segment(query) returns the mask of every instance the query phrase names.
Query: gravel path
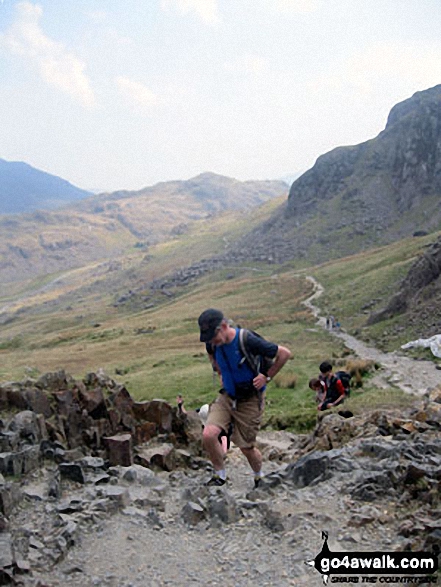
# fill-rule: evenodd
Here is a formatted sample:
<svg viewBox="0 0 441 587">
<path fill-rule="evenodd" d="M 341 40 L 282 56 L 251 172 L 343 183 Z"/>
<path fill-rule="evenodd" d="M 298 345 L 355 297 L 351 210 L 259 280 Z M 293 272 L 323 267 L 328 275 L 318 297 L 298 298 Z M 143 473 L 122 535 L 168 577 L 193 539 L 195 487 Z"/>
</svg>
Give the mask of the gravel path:
<svg viewBox="0 0 441 587">
<path fill-rule="evenodd" d="M 382 525 L 380 534 L 371 526 L 361 529 L 354 526 L 354 511 L 361 511 L 349 495 L 340 495 L 340 485 L 323 483 L 299 489 L 286 484 L 254 490 L 246 461 L 234 447 L 227 456 L 228 485 L 221 488 L 203 488 L 208 473 L 202 471 L 183 471 L 161 474 L 165 486 L 165 508 L 152 514 L 147 508 L 128 507 L 117 513 L 97 518 L 83 529 L 76 545 L 70 549 L 65 559 L 53 568 L 36 572 L 25 583 L 26 587 L 141 587 L 186 586 L 253 587 L 322 586 L 323 581 L 319 574 L 305 563 L 320 553 L 322 545 L 322 531 L 326 530 L 332 537 L 332 545 L 335 550 L 354 550 L 357 543 L 362 543 L 364 549 L 391 549 L 397 530 Z M 215 517 L 192 526 L 183 520 L 182 509 L 189 500 L 207 499 L 207 494 L 216 499 L 231 498 L 241 510 L 241 515 L 228 523 Z M 266 472 L 280 469 L 281 465 L 266 461 Z M 289 444 L 289 434 L 279 433 L 277 437 Z M 373 508 L 375 518 L 380 512 Z"/>
<path fill-rule="evenodd" d="M 385 353 L 368 345 L 343 331 L 331 330 L 331 334 L 344 340 L 346 346 L 352 350 L 361 358 L 375 361 L 384 368 L 374 381 L 377 386 L 385 388 L 390 387 L 391 383 L 405 392 L 421 395 L 441 384 L 441 371 L 437 370 L 434 363 L 426 360 L 416 360 L 402 355 L 397 352 Z M 314 304 L 324 291 L 322 286 L 313 277 L 307 276 L 308 280 L 314 284 L 315 292 L 304 303 L 318 320 L 317 324 L 326 329 L 326 319 L 320 315 L 320 309 Z"/>
</svg>

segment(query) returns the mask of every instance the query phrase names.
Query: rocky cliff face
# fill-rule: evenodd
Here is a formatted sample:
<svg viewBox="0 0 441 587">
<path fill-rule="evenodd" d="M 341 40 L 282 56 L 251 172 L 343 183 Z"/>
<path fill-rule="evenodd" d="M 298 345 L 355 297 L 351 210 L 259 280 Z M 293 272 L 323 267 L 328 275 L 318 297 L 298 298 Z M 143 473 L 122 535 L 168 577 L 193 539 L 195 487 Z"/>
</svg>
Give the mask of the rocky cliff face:
<svg viewBox="0 0 441 587">
<path fill-rule="evenodd" d="M 441 227 L 441 209 L 439 205 L 441 194 L 441 84 L 426 91 L 418 93 L 391 109 L 386 128 L 376 138 L 355 146 L 340 147 L 319 157 L 314 166 L 293 183 L 286 206 L 278 211 L 271 219 L 241 242 L 242 254 L 249 250 L 254 257 L 271 261 L 306 256 L 313 262 L 341 256 L 365 249 L 375 245 L 389 243 L 420 231 L 431 232 Z"/>
<path fill-rule="evenodd" d="M 384 309 L 370 316 L 368 323 L 373 324 L 391 318 L 396 315 L 406 313 L 410 324 L 418 326 L 419 330 L 428 337 L 441 333 L 441 322 L 439 309 L 441 301 L 441 238 L 434 242 L 412 265 L 407 275 L 401 284 L 399 290 L 390 300 Z"/>
<path fill-rule="evenodd" d="M 369 218 L 382 227 L 393 225 L 396 220 L 395 214 L 400 216 L 411 210 L 417 210 L 426 203 L 429 196 L 441 196 L 441 85 L 426 91 L 417 93 L 411 98 L 395 106 L 390 112 L 385 130 L 377 138 L 353 147 L 340 147 L 320 157 L 313 168 L 292 185 L 289 196 L 287 215 L 300 219 L 314 212 L 320 212 L 327 202 L 338 196 L 342 196 L 341 214 L 350 220 L 353 212 L 357 212 L 355 204 L 359 205 L 359 210 L 367 213 L 355 214 L 356 219 Z M 407 235 L 416 228 L 428 228 L 425 222 L 423 226 L 413 226 L 403 230 L 403 235 Z"/>
</svg>

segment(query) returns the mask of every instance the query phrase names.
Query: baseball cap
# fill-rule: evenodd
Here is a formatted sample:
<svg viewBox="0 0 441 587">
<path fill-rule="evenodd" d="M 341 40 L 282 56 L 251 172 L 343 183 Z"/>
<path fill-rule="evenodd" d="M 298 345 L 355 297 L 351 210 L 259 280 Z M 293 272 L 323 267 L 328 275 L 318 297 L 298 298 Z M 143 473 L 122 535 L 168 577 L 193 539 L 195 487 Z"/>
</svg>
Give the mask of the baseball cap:
<svg viewBox="0 0 441 587">
<path fill-rule="evenodd" d="M 200 329 L 200 342 L 208 342 L 213 339 L 216 334 L 216 330 L 221 324 L 224 317 L 223 313 L 219 310 L 211 308 L 204 311 L 199 317 L 198 321 Z"/>
</svg>

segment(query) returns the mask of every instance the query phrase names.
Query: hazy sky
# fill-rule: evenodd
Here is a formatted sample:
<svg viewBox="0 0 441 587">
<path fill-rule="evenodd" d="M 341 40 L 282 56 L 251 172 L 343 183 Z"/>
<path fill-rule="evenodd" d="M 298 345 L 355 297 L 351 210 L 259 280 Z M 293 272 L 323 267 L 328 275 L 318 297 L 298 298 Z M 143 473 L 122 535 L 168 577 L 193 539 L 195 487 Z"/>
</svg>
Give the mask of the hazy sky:
<svg viewBox="0 0 441 587">
<path fill-rule="evenodd" d="M 312 167 L 317 157 L 337 146 L 361 143 L 377 135 L 384 127 L 391 107 L 415 93 L 441 83 L 441 0 L 50 0 L 30 1 L 0 0 L 0 158 L 23 161 L 87 189 L 138 189 L 161 181 L 190 178 L 206 170 L 243 180 L 279 178 Z"/>
</svg>

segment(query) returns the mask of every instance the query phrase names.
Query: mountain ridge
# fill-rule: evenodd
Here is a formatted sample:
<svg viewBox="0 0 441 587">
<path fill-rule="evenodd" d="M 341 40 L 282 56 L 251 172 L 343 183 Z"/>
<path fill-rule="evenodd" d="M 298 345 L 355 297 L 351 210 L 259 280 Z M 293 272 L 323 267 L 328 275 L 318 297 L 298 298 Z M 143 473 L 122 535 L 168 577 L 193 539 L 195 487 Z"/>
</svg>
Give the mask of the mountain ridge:
<svg viewBox="0 0 441 587">
<path fill-rule="evenodd" d="M 0 214 L 19 214 L 35 210 L 54 209 L 90 196 L 91 192 L 78 188 L 66 180 L 35 168 L 27 163 L 19 161 L 7 161 L 0 158 Z"/>
<path fill-rule="evenodd" d="M 394 106 L 389 115 L 386 127 L 377 137 L 353 146 L 342 146 L 320 156 L 314 165 L 292 184 L 287 201 L 264 223 L 242 239 L 236 248 L 236 255 L 240 257 L 247 251 L 252 251 L 252 258 L 272 262 L 282 262 L 295 258 L 306 258 L 313 263 L 343 256 L 375 246 L 390 243 L 418 232 L 433 232 L 441 228 L 441 208 L 439 204 L 441 193 L 441 85 L 437 85 Z"/>
<path fill-rule="evenodd" d="M 210 173 L 201 175 L 186 181 L 165 182 L 135 192 L 121 191 L 89 197 L 57 211 L 38 211 L 28 214 L 0 217 L 0 277 L 4 283 L 16 281 L 81 266 L 94 261 L 112 258 L 131 246 L 147 250 L 149 246 L 186 232 L 194 221 L 209 218 L 216 214 L 230 210 L 241 213 L 281 196 L 287 196 L 287 185 L 281 181 L 250 181 L 244 182 Z"/>
</svg>

